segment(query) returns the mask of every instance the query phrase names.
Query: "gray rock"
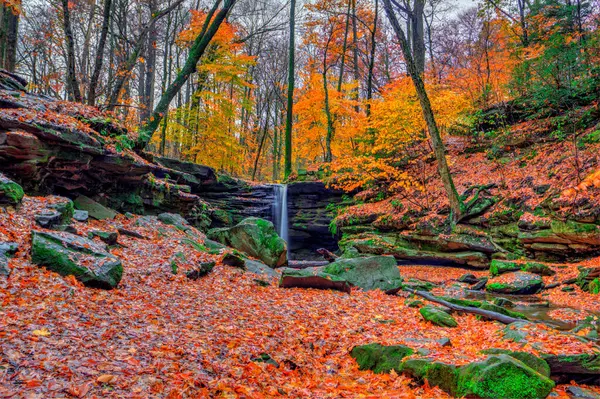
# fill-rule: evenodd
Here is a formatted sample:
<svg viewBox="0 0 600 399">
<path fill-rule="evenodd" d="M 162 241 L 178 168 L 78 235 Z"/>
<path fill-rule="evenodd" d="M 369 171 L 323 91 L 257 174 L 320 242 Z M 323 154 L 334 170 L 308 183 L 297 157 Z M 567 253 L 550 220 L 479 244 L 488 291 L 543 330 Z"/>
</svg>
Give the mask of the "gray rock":
<svg viewBox="0 0 600 399">
<path fill-rule="evenodd" d="M 7 277 L 11 274 L 11 270 L 8 263 L 8 258 L 4 253 L 0 253 L 0 277 Z"/>
<path fill-rule="evenodd" d="M 33 217 L 38 225 L 44 228 L 51 229 L 55 227 L 60 225 L 62 221 L 62 216 L 60 212 L 53 210 L 43 210 Z"/>
<path fill-rule="evenodd" d="M 600 399 L 600 395 L 593 392 L 593 391 L 583 388 L 575 386 L 571 386 L 567 387 L 566 392 L 574 399 Z"/>
<path fill-rule="evenodd" d="M 75 210 L 72 218 L 79 222 L 87 222 L 89 218 L 89 214 L 87 211 L 81 210 Z"/>
<path fill-rule="evenodd" d="M 97 237 L 102 241 L 108 245 L 116 245 L 120 234 L 116 231 L 103 231 L 93 230 L 88 233 L 88 237 L 91 239 Z"/>
<path fill-rule="evenodd" d="M 277 272 L 268 266 L 261 262 L 252 260 L 246 259 L 244 263 L 244 268 L 249 272 L 260 275 L 268 277 L 275 277 L 279 274 Z"/>
<path fill-rule="evenodd" d="M 166 224 L 175 226 L 177 229 L 185 230 L 190 227 L 188 221 L 179 214 L 169 213 L 162 213 L 158 215 L 158 220 Z"/>
<path fill-rule="evenodd" d="M 19 246 L 18 244 L 14 242 L 7 241 L 5 242 L 0 242 L 0 254 L 10 255 L 14 255 L 17 251 Z"/>
<path fill-rule="evenodd" d="M 108 208 L 86 196 L 80 196 L 74 200 L 75 209 L 87 211 L 90 217 L 99 220 L 111 220 L 115 218 L 118 214 L 113 210 Z"/>
</svg>

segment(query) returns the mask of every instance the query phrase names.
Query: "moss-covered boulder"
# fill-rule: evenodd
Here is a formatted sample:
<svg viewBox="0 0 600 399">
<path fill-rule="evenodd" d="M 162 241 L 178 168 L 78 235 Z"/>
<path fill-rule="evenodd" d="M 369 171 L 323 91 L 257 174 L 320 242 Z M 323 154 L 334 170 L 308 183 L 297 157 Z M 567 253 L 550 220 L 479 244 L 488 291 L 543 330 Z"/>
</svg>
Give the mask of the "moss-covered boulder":
<svg viewBox="0 0 600 399">
<path fill-rule="evenodd" d="M 494 348 L 482 350 L 481 354 L 482 353 L 490 355 L 495 355 L 504 354 L 512 357 L 524 363 L 528 366 L 544 376 L 549 378 L 551 374 L 550 368 L 548 364 L 545 360 L 534 355 L 528 352 L 514 351 L 504 349 Z"/>
<path fill-rule="evenodd" d="M 528 261 L 526 262 L 519 262 L 512 261 L 500 260 L 494 259 L 496 260 L 492 260 L 490 267 L 490 276 L 495 277 L 505 273 L 517 271 L 522 271 L 536 274 L 544 276 L 553 276 L 556 272 L 546 265 L 541 263 Z"/>
<path fill-rule="evenodd" d="M 435 361 L 427 357 L 422 359 L 410 359 L 406 360 L 401 363 L 400 370 L 403 374 L 411 376 L 420 383 L 427 381 L 430 386 L 436 386 L 448 393 L 452 395 L 456 394 L 458 378 L 458 368 L 453 365 Z"/>
<path fill-rule="evenodd" d="M 4 204 L 15 205 L 19 204 L 24 196 L 24 192 L 21 186 L 0 173 L 0 204 Z"/>
<path fill-rule="evenodd" d="M 600 267 L 579 267 L 579 274 L 576 283 L 582 290 L 589 292 L 593 294 L 600 294 Z"/>
<path fill-rule="evenodd" d="M 441 309 L 430 305 L 422 307 L 419 311 L 422 317 L 426 320 L 436 325 L 443 327 L 456 327 L 459 325 L 456 321 L 452 316 Z"/>
<path fill-rule="evenodd" d="M 403 345 L 386 346 L 376 343 L 372 344 L 357 346 L 352 349 L 350 355 L 357 361 L 360 370 L 370 370 L 376 373 L 388 373 L 392 370 L 398 372 L 402 372 L 401 363 L 404 358 L 413 354 L 413 349 Z"/>
<path fill-rule="evenodd" d="M 88 238 L 92 239 L 97 237 L 98 238 L 102 241 L 108 245 L 116 245 L 119 238 L 119 233 L 116 231 L 107 231 L 93 230 L 88 233 Z"/>
<path fill-rule="evenodd" d="M 458 383 L 457 392 L 458 396 L 476 396 L 482 398 L 538 399 L 547 397 L 554 387 L 554 382 L 516 358 L 503 354 L 489 356 L 483 361 L 469 364 L 461 367 L 458 373 Z"/>
<path fill-rule="evenodd" d="M 236 249 L 262 261 L 269 266 L 274 267 L 284 266 L 287 262 L 287 243 L 277 235 L 273 224 L 269 221 L 263 219 L 251 217 L 243 220 L 237 225 L 230 228 L 221 228 L 210 230 L 207 235 L 211 239 Z"/>
<path fill-rule="evenodd" d="M 91 240 L 73 234 L 62 232 L 49 232 L 32 231 L 31 253 L 32 263 L 43 266 L 64 276 L 73 275 L 86 286 L 108 289 L 115 288 L 121 280 L 123 268 L 120 260 L 106 251 L 105 246 Z"/>
<path fill-rule="evenodd" d="M 338 259 L 327 266 L 303 269 L 293 269 L 289 268 L 283 269 L 280 286 L 285 288 L 296 287 L 327 289 L 335 289 L 348 292 L 353 285 L 367 291 L 379 289 L 389 294 L 397 293 L 402 286 L 402 281 L 395 258 L 388 256 L 372 256 L 352 259 Z"/>
<path fill-rule="evenodd" d="M 543 282 L 541 276 L 532 273 L 524 272 L 510 272 L 489 280 L 486 286 L 486 290 L 490 292 L 502 294 L 525 295 L 534 294 L 540 291 L 543 286 Z"/>
</svg>

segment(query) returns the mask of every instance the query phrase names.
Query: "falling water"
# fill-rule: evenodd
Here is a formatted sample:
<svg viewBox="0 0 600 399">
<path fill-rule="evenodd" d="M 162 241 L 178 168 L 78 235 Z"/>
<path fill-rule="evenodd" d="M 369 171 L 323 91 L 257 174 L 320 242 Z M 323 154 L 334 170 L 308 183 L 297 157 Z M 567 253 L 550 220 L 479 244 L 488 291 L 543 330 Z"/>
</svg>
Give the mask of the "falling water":
<svg viewBox="0 0 600 399">
<path fill-rule="evenodd" d="M 275 226 L 279 235 L 282 239 L 288 243 L 288 251 L 290 246 L 288 231 L 288 218 L 287 195 L 287 185 L 274 185 L 274 193 L 273 214 L 273 218 Z"/>
</svg>

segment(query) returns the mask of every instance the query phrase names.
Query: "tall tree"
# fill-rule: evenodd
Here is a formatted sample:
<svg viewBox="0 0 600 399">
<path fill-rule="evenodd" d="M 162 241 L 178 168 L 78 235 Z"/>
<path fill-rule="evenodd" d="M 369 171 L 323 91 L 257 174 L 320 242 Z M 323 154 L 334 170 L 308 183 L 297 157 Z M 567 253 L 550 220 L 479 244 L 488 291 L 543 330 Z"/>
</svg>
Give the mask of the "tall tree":
<svg viewBox="0 0 600 399">
<path fill-rule="evenodd" d="M 70 8 L 69 0 L 62 0 L 63 18 L 63 27 L 65 35 L 66 48 L 67 70 L 67 88 L 68 98 L 81 103 L 81 94 L 76 74 L 74 39 L 71 24 L 70 13 L 69 6 Z"/>
<path fill-rule="evenodd" d="M 392 0 L 383 0 L 385 11 L 400 44 L 403 55 L 405 59 L 406 67 L 415 87 L 426 123 L 436 159 L 439 174 L 445 189 L 450 205 L 454 222 L 459 221 L 463 214 L 464 206 L 455 187 L 446 159 L 445 147 L 440 134 L 422 76 L 414 60 L 404 32 L 401 27 L 392 4 Z"/>
<path fill-rule="evenodd" d="M 18 7 L 13 4 L 6 3 L 2 0 L 0 0 L 0 68 L 6 69 L 10 72 L 14 72 L 16 61 L 17 39 L 19 16 L 20 11 Z"/>
<path fill-rule="evenodd" d="M 87 101 L 89 105 L 95 105 L 96 97 L 96 91 L 103 63 L 104 55 L 104 51 L 108 34 L 110 21 L 110 17 L 112 5 L 112 0 L 105 0 L 103 10 L 103 20 L 98 44 L 95 57 L 94 66 L 88 90 Z"/>
<path fill-rule="evenodd" d="M 190 48 L 188 57 L 184 65 L 175 78 L 162 95 L 152 114 L 146 122 L 140 127 L 138 140 L 136 144 L 136 149 L 141 149 L 145 148 L 168 111 L 169 106 L 173 98 L 179 93 L 190 77 L 196 70 L 198 62 L 205 52 L 219 28 L 235 4 L 237 0 L 224 0 L 220 11 L 221 0 L 217 0 L 206 16 L 202 29 Z"/>
<path fill-rule="evenodd" d="M 290 5 L 290 18 L 289 23 L 290 27 L 289 31 L 289 49 L 288 72 L 288 82 L 287 105 L 286 116 L 285 139 L 285 160 L 284 175 L 286 179 L 292 173 L 292 138 L 293 116 L 293 109 L 295 78 L 295 18 L 296 0 L 291 0 Z"/>
</svg>

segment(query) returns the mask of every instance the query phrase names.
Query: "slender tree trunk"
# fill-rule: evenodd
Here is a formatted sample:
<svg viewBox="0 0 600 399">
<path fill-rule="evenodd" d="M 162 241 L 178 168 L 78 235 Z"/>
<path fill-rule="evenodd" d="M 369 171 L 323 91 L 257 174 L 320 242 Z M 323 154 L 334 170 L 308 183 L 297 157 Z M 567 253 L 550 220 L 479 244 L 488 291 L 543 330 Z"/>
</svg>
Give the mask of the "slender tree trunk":
<svg viewBox="0 0 600 399">
<path fill-rule="evenodd" d="M 98 46 L 96 52 L 93 72 L 90 81 L 88 92 L 87 101 L 89 105 L 95 105 L 96 97 L 96 92 L 104 58 L 104 50 L 109 29 L 112 4 L 112 0 L 105 0 L 103 10 L 103 19 Z"/>
<path fill-rule="evenodd" d="M 348 0 L 348 7 L 346 15 L 345 30 L 340 63 L 340 68 L 337 89 L 338 92 L 341 92 L 342 82 L 343 84 L 343 78 L 345 66 L 345 59 L 347 50 L 348 34 L 349 33 L 350 17 L 352 2 L 352 0 Z"/>
<path fill-rule="evenodd" d="M 353 52 L 354 74 L 354 80 L 356 86 L 354 90 L 354 100 L 357 102 L 355 106 L 355 111 L 358 113 L 360 110 L 360 106 L 358 105 L 359 95 L 359 87 L 360 73 L 359 66 L 358 43 L 357 18 L 356 9 L 356 0 L 352 0 L 352 17 L 353 39 Z"/>
<path fill-rule="evenodd" d="M 67 86 L 68 98 L 77 102 L 81 102 L 81 95 L 76 75 L 75 59 L 74 40 L 71 26 L 69 4 L 69 0 L 62 0 L 63 16 L 63 27 L 65 36 L 67 51 Z"/>
<path fill-rule="evenodd" d="M 132 51 L 129 56 L 119 67 L 119 73 L 116 79 L 108 100 L 107 109 L 112 111 L 118 105 L 117 103 L 125 82 L 129 80 L 129 76 L 137 63 L 140 56 L 143 52 L 147 43 L 147 37 L 154 29 L 155 25 L 159 19 L 166 15 L 181 4 L 184 0 L 178 0 L 164 10 L 152 16 L 152 18 L 148 25 L 144 28 L 137 41 Z M 218 0 L 217 5 L 221 2 Z"/>
<path fill-rule="evenodd" d="M 371 117 L 371 101 L 373 97 L 373 80 L 374 70 L 376 51 L 376 38 L 378 25 L 379 11 L 379 0 L 375 0 L 375 12 L 373 25 L 373 29 L 371 33 L 371 47 L 370 51 L 368 71 L 367 82 L 367 94 L 366 113 L 367 117 Z"/>
<path fill-rule="evenodd" d="M 149 119 L 139 130 L 139 138 L 136 144 L 136 149 L 144 149 L 150 141 L 155 131 L 168 110 L 169 104 L 189 79 L 190 75 L 196 71 L 197 63 L 204 54 L 209 45 L 220 26 L 225 19 L 236 2 L 236 0 L 225 0 L 221 9 L 217 14 L 216 12 L 221 1 L 217 0 L 211 11 L 207 15 L 201 32 L 195 40 L 190 49 L 188 57 L 183 67 L 174 80 L 164 92 Z"/>
<path fill-rule="evenodd" d="M 21 11 L 5 4 L 0 4 L 0 68 L 6 69 L 10 72 L 14 72 L 16 64 L 16 55 L 18 34 L 19 12 Z"/>
<path fill-rule="evenodd" d="M 438 170 L 447 195 L 452 213 L 453 222 L 459 221 L 463 214 L 464 206 L 457 192 L 448 166 L 445 151 L 445 147 L 441 138 L 422 77 L 414 61 L 405 35 L 396 16 L 390 0 L 383 0 L 386 13 L 394 31 L 400 43 L 409 74 L 414 84 L 421 106 L 424 118 L 426 122 L 437 163 Z"/>
<path fill-rule="evenodd" d="M 410 17 L 412 20 L 411 26 L 412 30 L 412 43 L 413 57 L 417 70 L 421 74 L 423 74 L 425 69 L 425 52 L 424 29 L 424 12 L 425 0 L 414 0 L 413 9 Z"/>
<path fill-rule="evenodd" d="M 334 126 L 333 117 L 330 109 L 329 92 L 327 77 L 327 70 L 328 69 L 324 68 L 323 77 L 324 99 L 325 112 L 327 121 L 327 129 L 324 162 L 332 162 L 332 154 L 331 145 L 334 133 Z"/>
<path fill-rule="evenodd" d="M 154 102 L 154 91 L 156 71 L 155 72 L 157 54 L 156 47 L 157 47 L 156 38 L 157 34 L 156 25 L 154 25 L 147 38 L 148 42 L 146 46 L 145 81 L 143 104 L 141 115 L 145 121 L 149 116 Z M 156 2 L 153 0 L 149 2 L 149 8 L 152 15 L 154 15 L 157 11 Z"/>
<path fill-rule="evenodd" d="M 290 18 L 289 25 L 290 26 L 288 70 L 288 85 L 287 102 L 286 119 L 285 142 L 285 159 L 284 178 L 287 179 L 292 172 L 292 145 L 293 111 L 295 76 L 295 22 L 296 0 L 291 0 Z"/>
<path fill-rule="evenodd" d="M 267 98 L 267 107 L 266 111 L 265 124 L 263 129 L 263 133 L 257 152 L 254 163 L 253 173 L 252 176 L 252 180 L 255 180 L 259 162 L 260 157 L 268 132 L 269 125 L 270 109 L 271 103 L 270 98 Z"/>
</svg>

